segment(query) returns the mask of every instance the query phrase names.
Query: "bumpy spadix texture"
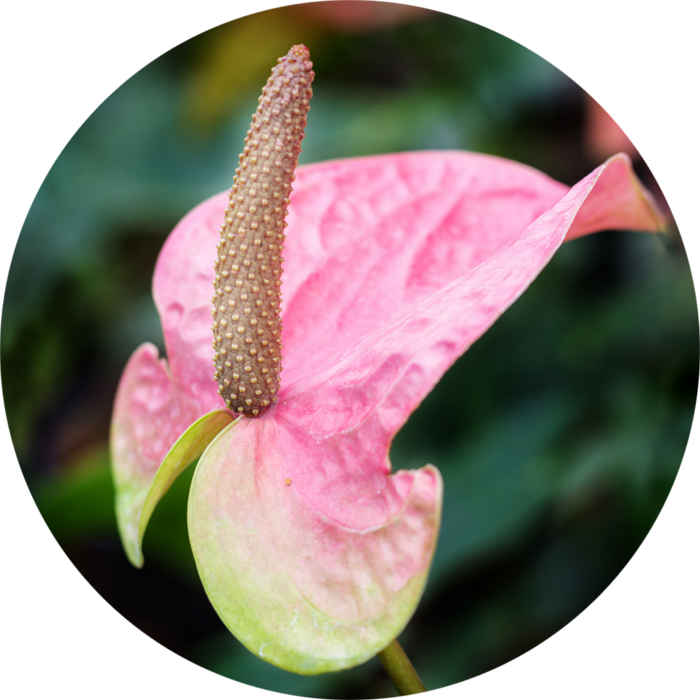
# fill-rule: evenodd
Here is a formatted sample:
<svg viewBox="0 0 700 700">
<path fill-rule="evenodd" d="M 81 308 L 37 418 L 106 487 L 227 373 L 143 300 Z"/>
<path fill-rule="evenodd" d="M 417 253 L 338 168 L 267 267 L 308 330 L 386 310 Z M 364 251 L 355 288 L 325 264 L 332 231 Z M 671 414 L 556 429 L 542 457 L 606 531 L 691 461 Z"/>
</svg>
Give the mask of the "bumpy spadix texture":
<svg viewBox="0 0 700 700">
<path fill-rule="evenodd" d="M 312 93 L 311 86 L 314 75 L 307 48 L 298 44 L 279 60 L 259 99 L 259 106 L 247 135 L 222 227 L 215 270 L 213 319 L 215 380 L 228 408 L 237 412 L 257 416 L 266 410 L 274 400 L 279 388 L 282 348 L 280 311 L 282 260 L 285 219 Z"/>
<path fill-rule="evenodd" d="M 191 544 L 205 589 L 224 623 L 255 655 L 291 671 L 314 673 L 349 667 L 368 659 L 401 632 L 418 604 L 434 550 L 440 518 L 442 484 L 436 468 L 392 472 L 387 453 L 394 435 L 451 364 L 518 298 L 565 240 L 608 227 L 658 231 L 663 225 L 655 207 L 635 177 L 625 156 L 613 157 L 571 189 L 517 163 L 475 154 L 441 152 L 403 154 L 328 162 L 298 169 L 290 210 L 282 304 L 286 366 L 277 401 L 264 415 L 253 420 L 241 417 L 224 427 L 223 402 L 211 377 L 210 271 L 228 194 L 209 199 L 185 217 L 166 242 L 155 270 L 154 295 L 163 323 L 171 374 L 150 344 L 138 349 L 127 367 L 116 400 L 112 442 L 119 503 L 125 501 L 122 531 L 130 556 L 141 556 L 137 538 L 154 500 L 185 459 L 219 429 L 199 461 L 192 484 L 188 514 Z M 159 469 L 176 434 L 184 433 Z M 196 415 L 207 419 L 187 430 Z"/>
</svg>

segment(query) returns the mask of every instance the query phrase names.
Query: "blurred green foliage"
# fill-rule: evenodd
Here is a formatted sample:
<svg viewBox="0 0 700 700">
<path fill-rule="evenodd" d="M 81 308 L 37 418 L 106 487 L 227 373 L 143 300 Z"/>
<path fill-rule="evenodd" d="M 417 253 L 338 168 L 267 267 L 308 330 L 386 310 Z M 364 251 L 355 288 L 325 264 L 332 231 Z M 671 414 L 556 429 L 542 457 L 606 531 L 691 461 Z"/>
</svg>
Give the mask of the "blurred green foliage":
<svg viewBox="0 0 700 700">
<path fill-rule="evenodd" d="M 517 44 L 466 21 L 424 11 L 405 18 L 364 2 L 365 19 L 351 22 L 322 5 L 303 5 L 258 14 L 218 27 L 172 50 L 143 69 L 101 105 L 74 136 L 47 177 L 29 213 L 12 262 L 2 322 L 2 379 L 9 424 L 22 469 L 50 530 L 81 572 L 115 608 L 157 641 L 209 669 L 258 687 L 310 697 L 386 697 L 395 692 L 376 660 L 350 671 L 312 678 L 289 675 L 252 656 L 223 628 L 203 593 L 188 546 L 185 509 L 191 469 L 180 478 L 156 510 L 145 540 L 145 569 L 134 571 L 121 551 L 115 525 L 107 443 L 112 399 L 122 369 L 134 347 L 148 339 L 163 348 L 160 324 L 149 291 L 156 256 L 170 229 L 194 204 L 228 187 L 258 94 L 276 58 L 296 42 L 309 44 L 317 75 L 302 162 L 402 150 L 454 148 L 486 152 L 526 162 L 571 185 L 593 168 L 584 137 L 584 93 L 558 70 Z M 673 232 L 666 238 L 614 231 L 568 243 L 519 301 L 457 362 L 396 437 L 391 456 L 396 469 L 436 464 L 446 479 L 444 518 L 434 566 L 423 601 L 401 640 L 429 688 L 438 688 L 480 674 L 532 648 L 567 623 L 599 595 L 629 560 L 653 523 L 671 487 L 688 439 L 697 390 L 698 322 L 693 285 L 681 242 Z M 636 167 L 651 189 L 659 190 L 642 161 Z"/>
</svg>

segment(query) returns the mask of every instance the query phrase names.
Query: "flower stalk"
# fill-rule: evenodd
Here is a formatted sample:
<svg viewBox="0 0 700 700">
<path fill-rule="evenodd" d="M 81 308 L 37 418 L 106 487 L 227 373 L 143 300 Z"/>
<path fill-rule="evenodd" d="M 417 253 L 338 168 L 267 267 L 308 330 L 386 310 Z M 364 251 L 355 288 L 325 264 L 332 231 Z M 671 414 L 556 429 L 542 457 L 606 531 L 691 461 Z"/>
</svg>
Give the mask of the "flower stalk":
<svg viewBox="0 0 700 700">
<path fill-rule="evenodd" d="M 425 687 L 412 664 L 396 638 L 384 649 L 377 654 L 378 657 L 400 695 L 407 695 L 427 692 Z"/>
</svg>

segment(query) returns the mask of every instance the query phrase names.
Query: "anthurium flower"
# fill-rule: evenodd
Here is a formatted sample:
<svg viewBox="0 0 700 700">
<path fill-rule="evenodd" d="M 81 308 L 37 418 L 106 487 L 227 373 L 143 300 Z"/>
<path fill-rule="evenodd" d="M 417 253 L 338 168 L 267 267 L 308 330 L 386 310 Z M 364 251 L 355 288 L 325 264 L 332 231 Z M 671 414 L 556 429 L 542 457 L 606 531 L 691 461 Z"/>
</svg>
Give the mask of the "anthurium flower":
<svg viewBox="0 0 700 700">
<path fill-rule="evenodd" d="M 228 408 L 212 375 L 211 299 L 213 270 L 230 193 L 219 194 L 199 205 L 178 224 L 163 247 L 155 269 L 153 290 L 164 333 L 168 361 L 148 342 L 137 349 L 127 364 L 117 393 L 112 428 L 112 448 L 119 528 L 127 554 L 135 565 L 142 566 L 141 540 L 153 508 L 179 473 L 200 455 L 189 496 L 188 527 L 198 570 L 209 598 L 229 630 L 257 656 L 288 670 L 308 675 L 350 667 L 371 658 L 401 632 L 418 604 L 433 556 L 440 520 L 442 482 L 436 467 L 393 472 L 388 456 L 392 438 L 449 367 L 523 293 L 565 240 L 610 227 L 658 232 L 664 225 L 655 205 L 636 178 L 625 155 L 614 156 L 570 189 L 529 167 L 495 157 L 461 152 L 417 152 L 325 162 L 298 168 L 289 210 L 281 306 L 284 367 L 276 399 L 257 417 Z"/>
</svg>

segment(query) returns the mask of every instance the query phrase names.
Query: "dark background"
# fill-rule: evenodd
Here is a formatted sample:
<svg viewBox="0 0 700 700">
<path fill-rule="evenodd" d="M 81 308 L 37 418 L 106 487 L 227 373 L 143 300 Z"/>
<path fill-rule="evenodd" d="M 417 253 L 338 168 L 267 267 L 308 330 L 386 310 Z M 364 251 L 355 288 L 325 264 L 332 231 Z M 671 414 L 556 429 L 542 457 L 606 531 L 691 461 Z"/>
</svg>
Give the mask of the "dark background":
<svg viewBox="0 0 700 700">
<path fill-rule="evenodd" d="M 628 149 L 646 186 L 662 197 L 644 162 L 606 114 L 579 88 L 546 61 L 501 36 L 460 19 L 404 6 L 375 3 L 318 3 L 251 15 L 196 37 L 144 68 L 98 108 L 63 151 L 37 195 L 19 240 L 9 276 L 2 322 L 2 380 L 9 425 L 20 464 L 42 514 L 71 561 L 112 606 L 158 642 L 204 667 L 255 686 L 313 697 L 385 697 L 395 693 L 376 659 L 353 670 L 308 678 L 282 672 L 251 655 L 227 632 L 209 604 L 196 573 L 187 538 L 185 510 L 190 472 L 181 477 L 156 510 L 144 542 L 146 565 L 140 572 L 128 564 L 116 532 L 107 442 L 113 394 L 128 356 L 146 339 L 163 348 L 160 326 L 150 293 L 151 274 L 160 248 L 175 223 L 199 201 L 228 187 L 258 95 L 276 59 L 297 42 L 309 45 L 317 76 L 301 162 L 405 150 L 450 148 L 486 152 L 526 163 L 572 185 L 615 151 Z M 449 372 L 396 438 L 391 457 L 396 469 L 436 464 L 445 478 L 444 520 L 433 569 L 420 607 L 400 639 L 429 689 L 445 686 L 490 670 L 542 642 L 590 604 L 623 568 L 650 529 L 673 483 L 689 434 L 697 390 L 698 326 L 693 285 L 680 238 L 671 217 L 668 237 L 625 232 L 602 233 L 566 244 L 527 292 Z"/>
</svg>

